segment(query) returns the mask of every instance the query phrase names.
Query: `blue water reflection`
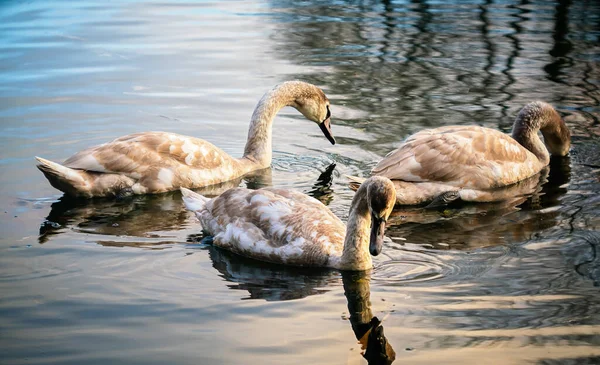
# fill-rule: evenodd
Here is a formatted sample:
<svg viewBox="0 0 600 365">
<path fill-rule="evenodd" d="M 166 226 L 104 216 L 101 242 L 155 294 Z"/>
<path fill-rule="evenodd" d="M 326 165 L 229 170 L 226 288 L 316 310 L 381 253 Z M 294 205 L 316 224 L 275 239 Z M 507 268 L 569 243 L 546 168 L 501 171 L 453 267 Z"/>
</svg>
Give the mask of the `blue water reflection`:
<svg viewBox="0 0 600 365">
<path fill-rule="evenodd" d="M 330 364 L 389 363 L 393 351 L 396 363 L 541 363 L 597 363 L 600 355 L 598 231 L 600 227 L 600 118 L 600 4 L 594 1 L 505 0 L 455 1 L 181 1 L 171 2 L 125 1 L 117 3 L 87 1 L 5 2 L 0 5 L 0 209 L 0 334 L 2 363 L 112 364 L 217 363 Z M 391 220 L 386 243 L 373 272 L 359 275 L 328 271 L 309 272 L 252 262 L 197 242 L 203 237 L 195 218 L 184 210 L 178 193 L 116 201 L 73 201 L 61 196 L 35 168 L 34 154 L 61 161 L 81 149 L 133 132 L 160 130 L 196 136 L 207 140 L 235 156 L 241 156 L 252 110 L 263 93 L 278 82 L 297 78 L 322 86 L 332 102 L 332 129 L 339 144 L 332 146 L 296 111 L 284 109 L 273 123 L 273 169 L 231 183 L 247 187 L 278 186 L 305 192 L 322 201 L 345 221 L 353 194 L 344 175 L 366 176 L 377 161 L 408 135 L 424 128 L 454 124 L 486 126 L 508 132 L 520 107 L 536 98 L 555 104 L 574 134 L 570 157 L 554 160 L 522 196 L 496 204 L 453 206 L 443 210 L 398 209 Z"/>
</svg>

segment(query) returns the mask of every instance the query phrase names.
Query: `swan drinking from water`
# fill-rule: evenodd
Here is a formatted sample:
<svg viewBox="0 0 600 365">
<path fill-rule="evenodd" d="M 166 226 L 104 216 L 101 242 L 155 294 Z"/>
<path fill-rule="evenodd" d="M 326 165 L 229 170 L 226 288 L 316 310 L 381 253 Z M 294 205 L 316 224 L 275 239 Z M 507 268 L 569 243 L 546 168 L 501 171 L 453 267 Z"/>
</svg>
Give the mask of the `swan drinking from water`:
<svg viewBox="0 0 600 365">
<path fill-rule="evenodd" d="M 505 199 L 507 194 L 504 189 L 538 173 L 549 164 L 551 154 L 557 156 L 564 156 L 568 153 L 570 145 L 570 131 L 561 117 L 551 105 L 540 101 L 527 104 L 520 112 L 513 125 L 512 137 L 493 129 L 477 126 L 448 126 L 423 130 L 407 138 L 401 146 L 384 157 L 372 170 L 373 176 L 384 176 L 392 180 L 397 189 L 397 205 L 413 205 L 427 203 L 432 205 L 445 204 L 458 199 L 465 201 L 486 202 Z M 362 179 L 354 178 L 354 189 Z M 538 137 L 538 130 L 543 134 L 544 142 Z"/>
</svg>

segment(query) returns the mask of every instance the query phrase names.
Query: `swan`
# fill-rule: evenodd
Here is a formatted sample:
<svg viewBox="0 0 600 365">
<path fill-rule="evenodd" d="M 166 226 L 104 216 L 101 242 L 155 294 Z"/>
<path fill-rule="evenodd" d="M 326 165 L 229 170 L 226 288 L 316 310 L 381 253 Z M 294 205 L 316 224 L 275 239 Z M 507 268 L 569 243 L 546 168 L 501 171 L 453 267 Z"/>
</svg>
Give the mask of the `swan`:
<svg viewBox="0 0 600 365">
<path fill-rule="evenodd" d="M 322 90 L 316 86 L 302 81 L 289 81 L 277 85 L 263 96 L 258 103 L 251 118 L 247 141 L 242 158 L 234 158 L 209 142 L 197 138 L 166 132 L 144 132 L 124 136 L 107 143 L 89 148 L 79 152 L 66 160 L 62 165 L 36 156 L 38 170 L 42 171 L 52 186 L 68 195 L 88 198 L 95 197 L 118 197 L 136 194 L 149 194 L 167 192 L 181 187 L 196 188 L 221 183 L 270 166 L 272 155 L 271 139 L 272 121 L 280 109 L 286 106 L 292 106 L 302 113 L 307 119 L 317 123 L 325 136 L 331 143 L 335 144 L 330 125 L 330 102 Z"/>
<path fill-rule="evenodd" d="M 396 188 L 398 205 L 415 205 L 429 203 L 429 207 L 444 205 L 458 199 L 470 202 L 489 202 L 507 199 L 507 190 L 514 184 L 538 174 L 550 161 L 550 154 L 557 156 L 566 156 L 570 147 L 570 131 L 558 113 L 550 104 L 540 101 L 536 101 L 528 104 L 519 112 L 513 125 L 512 137 L 493 129 L 477 126 L 447 126 L 423 130 L 408 137 L 401 146 L 384 157 L 372 170 L 372 176 L 384 176 L 392 180 Z M 350 176 L 351 186 L 355 190 L 363 179 Z M 538 136 L 538 130 L 543 134 L 544 144 Z M 520 189 L 511 189 L 516 192 Z"/>
<path fill-rule="evenodd" d="M 180 188 L 187 209 L 194 212 L 204 231 L 213 236 L 212 240 L 214 245 L 244 256 L 263 261 L 294 266 L 327 267 L 342 270 L 367 270 L 373 267 L 371 255 L 377 256 L 382 249 L 385 224 L 393 208 L 396 199 L 394 186 L 389 179 L 377 176 L 366 180 L 357 191 L 351 203 L 347 228 L 327 207 L 317 200 L 302 193 L 282 189 L 270 188 L 251 190 L 244 188 L 234 188 L 213 199 L 209 199 L 186 188 Z"/>
</svg>

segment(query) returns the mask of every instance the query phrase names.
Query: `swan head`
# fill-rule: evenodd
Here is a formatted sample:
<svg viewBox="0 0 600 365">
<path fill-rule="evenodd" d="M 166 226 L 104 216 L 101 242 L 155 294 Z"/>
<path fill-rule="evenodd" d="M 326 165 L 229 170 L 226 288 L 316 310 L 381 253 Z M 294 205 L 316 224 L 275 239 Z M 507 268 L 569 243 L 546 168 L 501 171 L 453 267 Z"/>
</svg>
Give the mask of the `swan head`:
<svg viewBox="0 0 600 365">
<path fill-rule="evenodd" d="M 563 119 L 555 109 L 551 105 L 547 104 L 546 117 L 548 121 L 542 126 L 541 131 L 544 138 L 544 142 L 550 154 L 554 156 L 566 156 L 569 152 L 571 141 L 571 134 L 569 129 Z"/>
<path fill-rule="evenodd" d="M 519 113 L 513 127 L 513 138 L 519 141 L 522 140 L 522 136 L 531 133 L 536 133 L 540 130 L 544 138 L 544 143 L 550 154 L 554 156 L 566 156 L 569 152 L 571 141 L 571 134 L 566 124 L 561 116 L 550 104 L 540 101 L 534 101 L 523 107 Z"/>
<path fill-rule="evenodd" d="M 376 256 L 381 252 L 383 245 L 385 226 L 388 219 L 394 207 L 396 200 L 396 190 L 393 183 L 388 178 L 380 176 L 373 176 L 363 183 L 367 188 L 367 200 L 371 217 L 371 226 L 369 250 L 372 256 Z"/>
<path fill-rule="evenodd" d="M 330 102 L 323 91 L 315 85 L 299 81 L 289 83 L 297 90 L 294 92 L 295 96 L 292 105 L 294 107 L 308 119 L 318 124 L 325 137 L 329 140 L 331 144 L 335 145 L 335 139 L 331 131 L 331 126 L 330 119 L 331 115 L 330 108 Z"/>
</svg>

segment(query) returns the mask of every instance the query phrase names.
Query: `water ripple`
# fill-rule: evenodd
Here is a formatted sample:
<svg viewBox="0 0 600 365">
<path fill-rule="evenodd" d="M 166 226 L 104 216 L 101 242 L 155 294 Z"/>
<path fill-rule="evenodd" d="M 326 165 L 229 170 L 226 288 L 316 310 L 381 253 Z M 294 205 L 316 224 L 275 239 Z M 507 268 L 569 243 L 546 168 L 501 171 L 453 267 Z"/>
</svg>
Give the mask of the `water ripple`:
<svg viewBox="0 0 600 365">
<path fill-rule="evenodd" d="M 479 363 L 483 360 L 518 363 L 597 363 L 600 345 L 598 244 L 599 212 L 599 58 L 598 1 L 462 2 L 425 1 L 401 2 L 295 1 L 171 2 L 81 0 L 77 1 L 3 2 L 0 8 L 0 125 L 2 218 L 0 222 L 0 323 L 5 363 L 62 363 L 199 363 L 364 363 L 360 340 L 373 316 L 384 317 L 386 339 L 398 353 L 396 363 Z M 353 196 L 344 175 L 368 176 L 372 166 L 410 134 L 426 128 L 448 125 L 481 125 L 509 132 L 515 116 L 526 101 L 541 99 L 555 104 L 573 132 L 571 158 L 555 159 L 535 192 L 513 202 L 453 207 L 440 211 L 395 211 L 383 253 L 376 258 L 372 276 L 341 282 L 338 271 L 293 270 L 244 260 L 221 251 L 188 242 L 201 230 L 175 193 L 116 202 L 68 202 L 35 169 L 34 154 L 61 161 L 77 151 L 129 133 L 158 129 L 203 138 L 237 157 L 243 150 L 252 111 L 262 94 L 277 83 L 292 79 L 306 80 L 322 87 L 330 99 L 335 146 L 328 144 L 317 127 L 289 108 L 281 110 L 273 126 L 274 161 L 271 175 L 231 183 L 252 188 L 275 186 L 303 191 L 327 204 L 344 222 Z M 215 195 L 230 185 L 206 190 Z"/>
<path fill-rule="evenodd" d="M 397 260 L 388 261 L 376 266 L 372 278 L 378 282 L 389 285 L 406 284 L 413 282 L 420 282 L 438 280 L 446 276 L 452 272 L 452 268 L 440 262 L 433 262 L 429 260 L 407 259 Z"/>
</svg>

